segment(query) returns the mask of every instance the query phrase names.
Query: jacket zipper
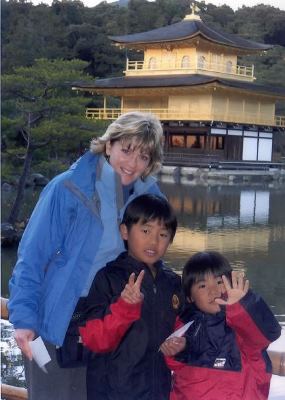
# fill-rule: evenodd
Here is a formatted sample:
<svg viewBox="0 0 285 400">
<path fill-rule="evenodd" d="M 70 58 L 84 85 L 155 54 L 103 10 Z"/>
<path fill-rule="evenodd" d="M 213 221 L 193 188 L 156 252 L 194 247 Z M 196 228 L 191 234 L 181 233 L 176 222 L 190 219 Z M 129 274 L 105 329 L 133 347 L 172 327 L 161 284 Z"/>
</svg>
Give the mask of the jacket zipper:
<svg viewBox="0 0 285 400">
<path fill-rule="evenodd" d="M 153 351 L 153 361 L 152 359 L 153 371 L 152 369 L 153 378 L 152 393 L 151 398 L 152 400 L 156 400 L 155 398 L 155 394 L 158 393 L 158 385 L 157 383 L 158 379 L 156 371 L 157 370 L 156 366 L 157 362 L 156 363 L 157 355 L 155 351 Z M 157 287 L 154 281 L 153 284 L 153 291 L 154 295 L 153 300 L 153 309 L 156 311 L 157 305 L 157 301 L 156 297 L 157 293 Z M 156 312 L 154 314 L 153 312 L 153 332 L 157 332 L 157 324 L 156 322 L 157 320 L 156 316 Z"/>
</svg>

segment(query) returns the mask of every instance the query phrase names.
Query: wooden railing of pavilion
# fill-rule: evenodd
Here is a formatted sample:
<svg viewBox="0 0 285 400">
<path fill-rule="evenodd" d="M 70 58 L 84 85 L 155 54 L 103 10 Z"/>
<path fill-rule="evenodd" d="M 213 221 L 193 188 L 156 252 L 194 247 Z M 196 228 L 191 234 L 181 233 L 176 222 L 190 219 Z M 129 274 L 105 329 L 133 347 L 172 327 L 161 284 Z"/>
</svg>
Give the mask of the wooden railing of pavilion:
<svg viewBox="0 0 285 400">
<path fill-rule="evenodd" d="M 234 76 L 236 80 L 241 76 L 243 80 L 247 80 L 253 81 L 254 77 L 254 65 L 249 66 L 239 65 L 234 65 L 230 63 L 202 62 L 197 60 L 196 62 L 185 62 L 183 63 L 179 60 L 169 62 L 156 60 L 155 62 L 135 61 L 127 60 L 126 68 L 125 72 L 126 76 L 142 75 L 145 76 L 167 71 L 168 75 L 173 74 L 203 74 L 204 71 L 208 75 L 214 72 L 215 76 L 222 73 L 223 77 L 227 75 L 230 77 Z"/>
<path fill-rule="evenodd" d="M 244 111 L 243 113 L 237 112 L 235 113 L 231 112 L 227 112 L 211 114 L 208 112 L 198 111 L 200 112 L 193 112 L 181 110 L 164 108 L 159 109 L 153 108 L 135 108 L 87 108 L 85 112 L 86 119 L 105 120 L 114 120 L 123 114 L 132 111 L 136 111 L 149 112 L 155 114 L 161 121 L 184 121 L 182 120 L 190 121 L 210 121 L 215 120 L 215 121 L 236 123 L 264 125 L 270 125 L 285 128 L 285 116 L 272 116 L 269 121 L 267 116 L 259 115 Z"/>
<path fill-rule="evenodd" d="M 24 400 L 28 399 L 27 390 L 24 388 L 16 387 L 9 385 L 1 383 L 1 398 L 8 400 Z M 274 375 L 285 376 L 285 352 L 281 352 L 268 350 L 268 354 L 271 360 L 272 364 L 272 372 Z M 8 320 L 7 299 L 1 297 L 1 319 Z"/>
</svg>

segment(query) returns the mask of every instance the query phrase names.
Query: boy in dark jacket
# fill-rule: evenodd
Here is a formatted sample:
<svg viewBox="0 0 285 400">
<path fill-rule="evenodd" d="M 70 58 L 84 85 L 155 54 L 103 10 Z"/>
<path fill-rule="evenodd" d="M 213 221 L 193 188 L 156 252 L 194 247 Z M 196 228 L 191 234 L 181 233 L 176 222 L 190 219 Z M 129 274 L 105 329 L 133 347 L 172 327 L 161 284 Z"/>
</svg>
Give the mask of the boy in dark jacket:
<svg viewBox="0 0 285 400">
<path fill-rule="evenodd" d="M 87 369 L 87 387 L 88 399 L 105 400 L 168 400 L 170 391 L 171 377 L 162 353 L 158 351 L 161 344 L 173 331 L 180 302 L 181 283 L 179 276 L 164 266 L 161 260 L 174 237 L 177 225 L 177 220 L 167 200 L 155 195 L 142 195 L 133 200 L 126 208 L 120 229 L 127 251 L 123 253 L 115 260 L 109 263 L 97 273 L 88 297 L 88 319 L 84 327 L 79 330 L 84 344 L 94 352 L 90 358 Z"/>
<path fill-rule="evenodd" d="M 264 400 L 268 398 L 271 375 L 271 363 L 266 351 L 269 344 L 280 336 L 281 329 L 277 321 L 269 308 L 261 298 L 250 290 L 248 280 L 244 280 L 244 274 L 237 271 L 232 272 L 229 262 L 217 252 L 202 252 L 194 255 L 185 265 L 182 278 L 184 291 L 189 303 L 180 317 L 177 326 L 193 321 L 183 337 L 166 340 L 161 347 L 162 352 L 167 356 L 172 356 L 176 354 L 175 358 L 167 357 L 169 368 L 174 371 L 174 384 L 170 400 L 214 400 L 218 399 L 245 400 Z"/>
</svg>

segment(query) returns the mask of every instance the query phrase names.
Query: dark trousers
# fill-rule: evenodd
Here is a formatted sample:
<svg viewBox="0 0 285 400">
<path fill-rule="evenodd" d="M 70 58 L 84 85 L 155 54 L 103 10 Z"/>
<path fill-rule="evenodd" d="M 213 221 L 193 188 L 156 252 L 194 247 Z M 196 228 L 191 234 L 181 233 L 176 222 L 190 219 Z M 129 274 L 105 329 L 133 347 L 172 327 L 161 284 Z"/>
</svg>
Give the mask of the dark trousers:
<svg viewBox="0 0 285 400">
<path fill-rule="evenodd" d="M 43 372 L 34 361 L 31 362 L 24 357 L 25 372 L 28 391 L 28 400 L 87 400 L 86 389 L 86 367 L 72 368 L 60 368 L 57 363 L 56 358 L 55 346 L 45 342 L 45 344 L 52 360 L 46 365 L 47 373 Z"/>
</svg>

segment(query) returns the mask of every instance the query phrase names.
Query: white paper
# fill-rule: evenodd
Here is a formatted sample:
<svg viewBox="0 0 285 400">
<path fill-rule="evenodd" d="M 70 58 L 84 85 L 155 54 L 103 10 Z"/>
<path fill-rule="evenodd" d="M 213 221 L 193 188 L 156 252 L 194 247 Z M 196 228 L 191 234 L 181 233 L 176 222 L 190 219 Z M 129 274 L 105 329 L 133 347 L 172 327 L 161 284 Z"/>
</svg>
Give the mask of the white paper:
<svg viewBox="0 0 285 400">
<path fill-rule="evenodd" d="M 179 337 L 183 336 L 183 335 L 188 329 L 192 324 L 195 321 L 190 321 L 184 325 L 180 328 L 175 331 L 168 337 L 167 337 L 166 341 L 167 340 L 174 337 Z"/>
<path fill-rule="evenodd" d="M 41 337 L 39 337 L 34 340 L 29 342 L 32 352 L 32 354 L 33 358 L 40 368 L 46 373 L 47 373 L 45 366 L 50 360 L 51 362 L 51 358 Z"/>
</svg>

